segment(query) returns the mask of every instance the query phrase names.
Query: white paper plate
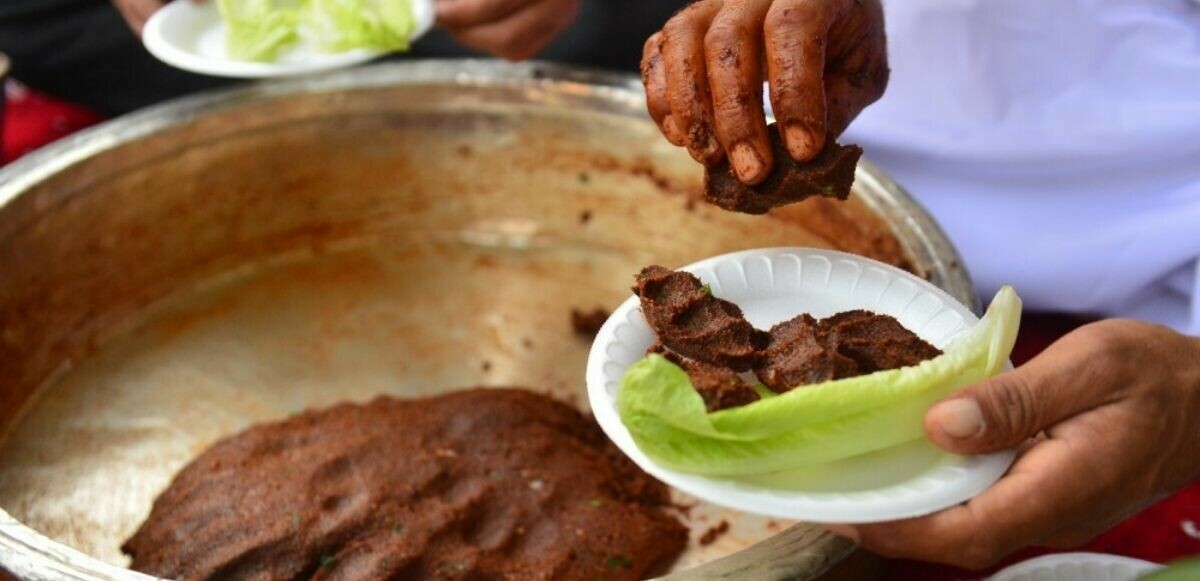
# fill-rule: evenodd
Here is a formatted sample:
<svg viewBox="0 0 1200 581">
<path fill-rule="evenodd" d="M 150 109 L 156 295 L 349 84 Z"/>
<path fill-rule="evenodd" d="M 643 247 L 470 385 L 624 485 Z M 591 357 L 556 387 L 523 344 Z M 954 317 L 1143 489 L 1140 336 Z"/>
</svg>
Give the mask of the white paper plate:
<svg viewBox="0 0 1200 581">
<path fill-rule="evenodd" d="M 1044 556 L 1017 563 L 993 575 L 988 581 L 1130 581 L 1163 568 L 1161 565 L 1132 558 L 1095 553 L 1065 553 Z"/>
<path fill-rule="evenodd" d="M 681 491 L 714 504 L 768 516 L 825 523 L 883 522 L 927 514 L 965 501 L 992 485 L 1011 466 L 1015 452 L 966 457 L 947 454 L 924 439 L 897 447 L 790 473 L 742 480 L 682 474 L 659 466 L 639 450 L 617 413 L 616 398 L 622 376 L 630 365 L 643 358 L 655 336 L 643 317 L 636 295 L 620 305 L 600 330 L 591 350 L 587 368 L 587 383 L 591 410 L 610 439 L 643 470 Z M 740 306 L 751 323 L 762 330 L 805 311 L 818 318 L 853 309 L 867 309 L 892 316 L 939 349 L 979 321 L 970 310 L 928 282 L 896 268 L 859 256 L 831 251 L 802 248 L 779 248 L 739 252 L 708 259 L 683 268 L 710 285 L 713 293 Z"/>
<path fill-rule="evenodd" d="M 196 2 L 192 0 L 175 0 L 154 13 L 143 28 L 143 43 L 155 57 L 172 66 L 192 72 L 214 76 L 241 78 L 265 78 L 315 73 L 359 64 L 380 56 L 379 52 L 360 50 L 337 53 L 323 52 L 303 39 L 294 46 L 281 52 L 275 62 L 255 62 L 232 59 L 225 50 L 226 28 L 217 8 L 215 0 Z M 432 0 L 411 0 L 418 26 L 413 39 L 420 37 L 434 25 L 434 10 Z"/>
</svg>

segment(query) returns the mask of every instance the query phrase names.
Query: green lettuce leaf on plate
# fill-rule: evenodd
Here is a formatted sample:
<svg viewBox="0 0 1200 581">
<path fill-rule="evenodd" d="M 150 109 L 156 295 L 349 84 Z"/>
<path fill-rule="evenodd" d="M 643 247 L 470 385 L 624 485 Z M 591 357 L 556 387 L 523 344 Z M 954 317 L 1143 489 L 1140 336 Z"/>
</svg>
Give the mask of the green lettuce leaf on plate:
<svg viewBox="0 0 1200 581">
<path fill-rule="evenodd" d="M 280 49 L 293 43 L 298 39 L 299 13 L 306 0 L 297 0 L 293 2 L 278 2 L 274 0 L 218 0 L 218 8 L 226 25 L 226 50 L 234 59 L 257 61 L 270 61 L 276 59 Z"/>
<path fill-rule="evenodd" d="M 311 8 L 306 22 L 312 29 L 320 46 L 329 51 L 338 52 L 359 49 L 382 51 L 407 51 L 412 36 L 416 29 L 416 21 L 408 0 L 310 0 Z"/>
<path fill-rule="evenodd" d="M 1143 581 L 1194 581 L 1200 578 L 1200 556 L 1168 564 L 1165 569 L 1139 577 Z"/>
<path fill-rule="evenodd" d="M 280 51 L 295 44 L 303 37 L 311 40 L 324 51 L 340 52 L 361 49 L 384 52 L 407 50 L 416 28 L 416 21 L 409 0 L 218 0 L 218 8 L 227 28 L 226 51 L 235 59 L 257 61 L 272 61 L 278 58 Z"/>
<path fill-rule="evenodd" d="M 622 379 L 617 400 L 619 415 L 641 451 L 661 465 L 680 472 L 716 476 L 746 476 L 783 471 L 833 461 L 895 446 L 923 437 L 923 416 L 928 407 L 964 387 L 1002 372 L 1016 340 L 1022 304 L 1014 289 L 1006 286 L 998 292 L 981 321 L 949 345 L 942 355 L 913 366 L 806 386 L 735 408 L 709 413 L 684 371 L 659 355 L 651 355 L 629 367 Z"/>
</svg>

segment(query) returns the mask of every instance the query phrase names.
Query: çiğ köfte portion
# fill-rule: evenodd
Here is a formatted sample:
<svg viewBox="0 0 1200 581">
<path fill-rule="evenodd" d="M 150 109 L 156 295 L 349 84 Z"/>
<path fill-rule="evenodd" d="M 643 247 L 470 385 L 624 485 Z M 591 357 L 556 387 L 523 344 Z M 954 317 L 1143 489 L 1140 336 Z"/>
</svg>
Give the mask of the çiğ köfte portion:
<svg viewBox="0 0 1200 581">
<path fill-rule="evenodd" d="M 801 386 L 915 365 L 941 355 L 941 351 L 901 325 L 895 318 L 862 310 L 841 312 L 818 321 L 806 313 L 772 327 L 770 331 L 771 341 L 755 371 L 756 377 L 771 390 L 780 393 Z"/>
<path fill-rule="evenodd" d="M 745 318 L 737 305 L 718 298 L 692 274 L 681 271 L 673 271 L 661 266 L 649 266 L 637 275 L 633 292 L 639 297 L 644 315 L 654 329 L 660 342 L 668 349 L 684 357 L 736 371 L 747 371 L 757 365 L 769 340 L 768 334 L 753 327 Z"/>
<path fill-rule="evenodd" d="M 669 491 L 621 455 L 593 422 L 569 406 L 523 389 L 471 389 L 434 397 L 406 400 L 382 397 L 366 404 L 344 404 L 252 428 L 218 442 L 184 468 L 155 502 L 149 518 L 122 549 L 131 556 L 133 570 L 183 580 L 247 578 L 296 579 L 638 579 L 685 549 L 688 531 L 669 511 Z"/>
<path fill-rule="evenodd" d="M 814 159 L 801 163 L 794 160 L 788 152 L 775 125 L 771 124 L 768 129 L 775 166 L 766 179 L 757 185 L 749 186 L 739 180 L 727 159 L 705 170 L 705 194 L 707 201 L 724 209 L 751 214 L 763 214 L 775 207 L 802 201 L 811 197 L 820 196 L 845 200 L 849 196 L 862 149 L 855 145 L 839 145 L 831 138 L 827 139 L 823 148 Z"/>
<path fill-rule="evenodd" d="M 647 352 L 661 355 L 682 369 L 686 372 L 694 388 L 701 396 L 705 403 L 706 409 L 713 411 L 744 405 L 756 401 L 761 397 L 752 384 L 731 369 L 688 358 L 672 351 L 659 343 L 655 343 Z"/>
<path fill-rule="evenodd" d="M 863 310 L 847 311 L 819 320 L 806 313 L 772 327 L 769 333 L 754 329 L 736 305 L 716 297 L 698 278 L 687 272 L 673 271 L 661 266 L 649 266 L 637 275 L 634 290 L 639 297 L 645 318 L 659 340 L 648 352 L 658 354 L 683 369 L 710 412 L 744 405 L 761 399 L 755 387 L 738 373 L 750 370 L 769 389 L 777 394 L 802 386 L 911 366 L 940 355 L 940 351 L 903 326 L 892 317 Z"/>
</svg>

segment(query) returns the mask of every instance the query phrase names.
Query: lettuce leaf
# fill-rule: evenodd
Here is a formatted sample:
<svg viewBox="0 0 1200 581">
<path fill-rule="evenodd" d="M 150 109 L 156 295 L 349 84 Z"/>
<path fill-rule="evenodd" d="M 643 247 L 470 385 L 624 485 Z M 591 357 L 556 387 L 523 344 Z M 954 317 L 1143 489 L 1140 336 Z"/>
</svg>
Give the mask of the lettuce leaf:
<svg viewBox="0 0 1200 581">
<path fill-rule="evenodd" d="M 1143 581 L 1194 581 L 1200 578 L 1200 557 L 1194 557 L 1170 563 L 1163 569 L 1138 577 Z"/>
<path fill-rule="evenodd" d="M 236 59 L 258 61 L 270 61 L 276 58 L 280 49 L 293 43 L 298 39 L 297 31 L 300 0 L 292 3 L 282 3 L 271 0 L 218 0 L 218 8 L 227 27 L 226 49 L 230 56 Z M 286 6 L 282 4 L 295 4 L 295 6 Z"/>
<path fill-rule="evenodd" d="M 291 46 L 303 38 L 310 39 L 324 51 L 339 52 L 362 49 L 385 52 L 407 50 L 416 28 L 416 21 L 409 0 L 218 0 L 218 8 L 227 27 L 226 51 L 235 59 L 258 61 L 271 61 L 278 58 L 280 50 Z"/>
<path fill-rule="evenodd" d="M 307 22 L 315 33 L 318 44 L 327 50 L 337 52 L 358 49 L 382 51 L 402 51 L 408 49 L 411 37 L 417 27 L 409 0 L 311 0 L 311 8 Z"/>
<path fill-rule="evenodd" d="M 1021 301 L 1010 286 L 998 291 L 982 321 L 946 348 L 944 354 L 915 366 L 807 386 L 743 406 L 709 413 L 683 370 L 658 355 L 651 355 L 631 366 L 622 379 L 617 401 L 619 414 L 640 449 L 659 464 L 678 471 L 703 475 L 744 476 L 781 471 L 833 461 L 894 446 L 923 437 L 923 415 L 929 406 L 964 387 L 1001 372 L 1014 345 L 1020 321 Z"/>
</svg>

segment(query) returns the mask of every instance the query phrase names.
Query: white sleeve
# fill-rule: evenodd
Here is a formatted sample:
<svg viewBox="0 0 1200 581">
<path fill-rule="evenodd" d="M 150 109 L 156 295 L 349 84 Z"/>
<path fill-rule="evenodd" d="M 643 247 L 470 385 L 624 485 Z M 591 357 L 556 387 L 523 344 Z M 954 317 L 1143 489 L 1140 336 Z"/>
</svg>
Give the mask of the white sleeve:
<svg viewBox="0 0 1200 581">
<path fill-rule="evenodd" d="M 1139 317 L 1200 335 L 1200 6 L 1175 0 L 900 0 L 885 2 L 893 76 L 887 94 L 854 122 L 843 141 L 857 143 L 931 211 L 952 237 L 985 297 L 1002 283 L 1013 283 L 1032 309 Z"/>
</svg>

